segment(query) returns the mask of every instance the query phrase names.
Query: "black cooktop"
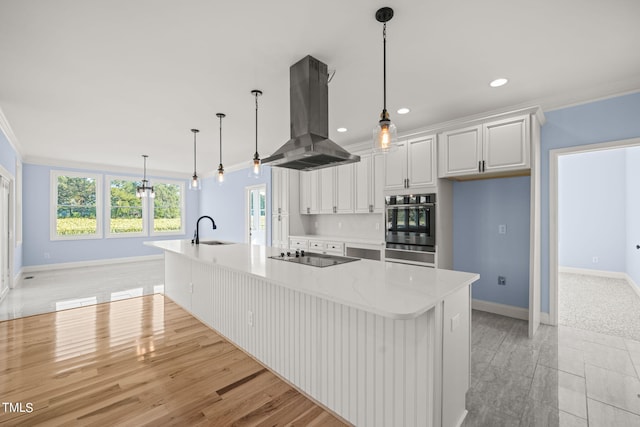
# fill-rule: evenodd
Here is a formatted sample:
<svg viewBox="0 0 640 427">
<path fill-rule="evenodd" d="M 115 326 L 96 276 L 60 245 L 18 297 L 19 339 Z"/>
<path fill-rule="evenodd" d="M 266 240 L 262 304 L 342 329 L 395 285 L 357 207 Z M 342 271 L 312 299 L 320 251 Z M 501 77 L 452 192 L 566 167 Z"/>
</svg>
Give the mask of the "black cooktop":
<svg viewBox="0 0 640 427">
<path fill-rule="evenodd" d="M 281 255 L 268 257 L 272 259 L 290 262 L 317 267 L 328 267 L 359 260 L 359 258 L 355 258 L 323 254 L 305 252 L 297 256 L 293 253 L 289 253 L 289 255 L 282 253 Z"/>
</svg>

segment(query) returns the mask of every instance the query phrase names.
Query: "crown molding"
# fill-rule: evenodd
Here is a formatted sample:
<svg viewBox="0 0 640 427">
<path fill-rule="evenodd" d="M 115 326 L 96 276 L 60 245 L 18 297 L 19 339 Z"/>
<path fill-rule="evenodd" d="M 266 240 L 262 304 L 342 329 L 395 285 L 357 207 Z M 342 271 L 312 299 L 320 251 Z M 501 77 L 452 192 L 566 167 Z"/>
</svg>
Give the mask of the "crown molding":
<svg viewBox="0 0 640 427">
<path fill-rule="evenodd" d="M 19 159 L 22 160 L 23 156 L 20 144 L 7 119 L 3 112 L 0 106 L 0 129 L 4 134 L 10 145 L 16 153 Z"/>
<path fill-rule="evenodd" d="M 86 171 L 122 174 L 131 175 L 142 175 L 142 167 L 138 168 L 123 167 L 106 164 L 79 162 L 66 160 L 47 158 L 35 156 L 27 156 L 23 161 L 24 164 L 30 164 L 69 169 L 73 169 Z M 187 180 L 191 178 L 188 174 L 184 174 L 173 171 L 167 171 L 147 168 L 147 176 L 162 177 Z"/>
</svg>

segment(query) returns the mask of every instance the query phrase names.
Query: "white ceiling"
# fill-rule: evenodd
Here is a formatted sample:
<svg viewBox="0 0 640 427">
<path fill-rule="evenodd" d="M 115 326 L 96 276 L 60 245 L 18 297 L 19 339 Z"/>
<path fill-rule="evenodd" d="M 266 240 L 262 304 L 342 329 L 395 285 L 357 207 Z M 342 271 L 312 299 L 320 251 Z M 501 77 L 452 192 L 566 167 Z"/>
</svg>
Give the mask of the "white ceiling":
<svg viewBox="0 0 640 427">
<path fill-rule="evenodd" d="M 388 109 L 400 133 L 465 116 L 522 105 L 539 104 L 546 109 L 640 89 L 640 2 L 636 0 L 468 0 L 446 1 L 422 0 L 278 0 L 274 1 L 148 0 L 0 0 L 0 107 L 10 125 L 25 161 L 40 158 L 142 169 L 141 154 L 149 154 L 148 169 L 191 174 L 193 167 L 191 128 L 198 128 L 198 173 L 212 172 L 218 165 L 218 112 L 223 112 L 223 163 L 228 166 L 250 161 L 254 151 L 254 100 L 250 90 L 259 88 L 265 93 L 259 100 L 259 152 L 264 158 L 289 139 L 289 67 L 309 53 L 337 72 L 329 85 L 330 137 L 343 146 L 368 139 L 382 109 L 382 25 L 373 18 L 378 7 L 391 6 L 396 14 L 388 25 Z M 497 90 L 488 87 L 489 80 L 503 76 L 510 78 L 509 84 Z M 412 113 L 401 117 L 395 111 L 405 105 Z M 350 130 L 343 134 L 334 130 L 342 125 Z"/>
</svg>

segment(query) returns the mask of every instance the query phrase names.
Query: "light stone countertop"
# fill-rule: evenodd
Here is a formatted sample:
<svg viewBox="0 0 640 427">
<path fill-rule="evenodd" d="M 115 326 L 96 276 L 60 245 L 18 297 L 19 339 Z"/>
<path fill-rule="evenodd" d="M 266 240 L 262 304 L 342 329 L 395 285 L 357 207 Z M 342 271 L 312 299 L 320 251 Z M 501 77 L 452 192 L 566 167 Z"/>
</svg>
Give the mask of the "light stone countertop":
<svg viewBox="0 0 640 427">
<path fill-rule="evenodd" d="M 417 317 L 434 307 L 447 296 L 464 286 L 468 286 L 479 279 L 479 274 L 362 259 L 357 261 L 322 268 L 271 259 L 267 257 L 280 254 L 281 249 L 269 247 L 236 243 L 224 245 L 194 245 L 188 240 L 147 241 L 144 244 L 182 255 L 192 260 L 228 268 L 232 270 L 262 278 L 271 283 L 290 289 L 375 314 L 394 319 L 409 319 Z"/>
</svg>

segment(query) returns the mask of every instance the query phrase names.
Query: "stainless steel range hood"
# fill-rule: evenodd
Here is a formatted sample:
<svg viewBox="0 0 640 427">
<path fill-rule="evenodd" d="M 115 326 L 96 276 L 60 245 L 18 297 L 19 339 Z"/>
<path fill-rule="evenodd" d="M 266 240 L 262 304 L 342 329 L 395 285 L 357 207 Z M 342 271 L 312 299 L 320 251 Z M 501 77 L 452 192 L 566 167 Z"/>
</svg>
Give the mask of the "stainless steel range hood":
<svg viewBox="0 0 640 427">
<path fill-rule="evenodd" d="M 299 170 L 312 170 L 360 161 L 360 157 L 349 153 L 337 144 L 328 138 L 328 77 L 326 64 L 310 56 L 306 57 L 290 67 L 290 103 L 291 139 L 270 156 L 262 160 L 263 164 Z"/>
</svg>

